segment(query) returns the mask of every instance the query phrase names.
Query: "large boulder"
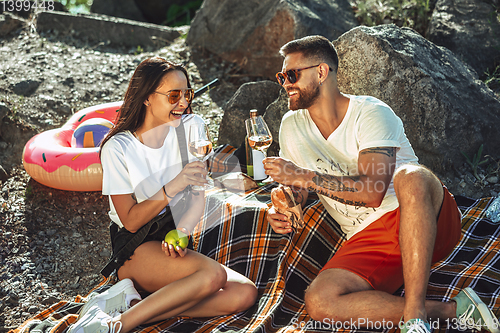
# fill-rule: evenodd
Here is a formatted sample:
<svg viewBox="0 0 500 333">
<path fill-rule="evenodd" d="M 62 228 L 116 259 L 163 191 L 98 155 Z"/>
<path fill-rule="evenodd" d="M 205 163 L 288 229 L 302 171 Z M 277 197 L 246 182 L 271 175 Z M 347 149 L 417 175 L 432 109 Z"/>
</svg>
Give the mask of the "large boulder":
<svg viewBox="0 0 500 333">
<path fill-rule="evenodd" d="M 90 14 L 72 14 L 60 12 L 50 12 L 46 11 L 38 14 L 37 21 L 37 32 L 57 31 L 62 34 L 68 34 L 73 33 L 77 37 L 98 43 L 103 42 L 118 46 L 135 47 L 139 46 L 149 49 L 155 49 L 163 47 L 167 43 L 182 35 L 179 29 L 147 23 L 138 22 L 104 15 Z"/>
<path fill-rule="evenodd" d="M 452 173 L 457 161 L 464 161 L 461 150 L 469 156 L 476 154 L 480 145 L 484 144 L 484 153 L 496 158 L 500 157 L 500 130 L 500 99 L 482 82 L 476 79 L 473 73 L 451 52 L 446 48 L 437 46 L 409 28 L 399 28 L 394 25 L 384 25 L 371 28 L 363 27 L 355 28 L 334 41 L 340 60 L 338 75 L 339 88 L 343 93 L 375 96 L 390 105 L 404 123 L 406 134 L 422 164 L 443 175 Z"/>
<path fill-rule="evenodd" d="M 488 69 L 491 73 L 500 63 L 500 22 L 495 7 L 500 8 L 500 2 L 496 0 L 490 0 L 491 3 L 481 0 L 438 0 L 430 21 L 427 36 L 429 40 L 438 45 L 447 47 L 459 58 L 471 66 L 481 78 Z"/>
<path fill-rule="evenodd" d="M 25 20 L 17 16 L 7 12 L 0 14 L 0 37 L 5 37 L 12 32 L 13 32 L 23 27 L 24 24 L 26 24 Z"/>
<path fill-rule="evenodd" d="M 334 39 L 358 25 L 348 0 L 272 0 L 250 1 L 218 0 L 205 0 L 193 20 L 188 35 L 187 42 L 190 46 L 203 48 L 222 57 L 223 59 L 236 63 L 248 73 L 274 79 L 274 74 L 281 69 L 282 59 L 278 53 L 281 46 L 291 40 L 309 35 L 317 34 L 322 35 L 330 39 Z"/>
<path fill-rule="evenodd" d="M 244 83 L 236 92 L 226 105 L 224 109 L 224 115 L 219 128 L 219 133 L 218 144 L 228 144 L 238 148 L 243 143 L 246 135 L 245 120 L 249 118 L 249 111 L 252 109 L 257 109 L 260 115 L 264 116 L 265 121 L 267 119 L 264 115 L 268 106 L 275 101 L 280 94 L 280 90 L 283 90 L 279 84 L 271 81 Z M 267 123 L 275 140 L 279 131 L 279 125 L 281 116 L 275 122 Z"/>
<path fill-rule="evenodd" d="M 288 95 L 285 89 L 283 87 L 279 92 L 278 98 L 270 104 L 268 106 L 263 117 L 269 128 L 273 136 L 273 142 L 267 152 L 268 156 L 279 156 L 279 129 L 281 124 L 281 120 L 285 114 L 289 111 L 288 106 Z"/>
</svg>

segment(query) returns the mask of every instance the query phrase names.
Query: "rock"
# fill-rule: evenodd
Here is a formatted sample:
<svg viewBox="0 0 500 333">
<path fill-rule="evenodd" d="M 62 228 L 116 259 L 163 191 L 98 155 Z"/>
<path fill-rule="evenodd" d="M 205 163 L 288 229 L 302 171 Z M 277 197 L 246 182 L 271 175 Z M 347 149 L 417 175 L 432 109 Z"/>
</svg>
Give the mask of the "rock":
<svg viewBox="0 0 500 333">
<path fill-rule="evenodd" d="M 274 80 L 274 74 L 281 69 L 282 59 L 278 52 L 281 46 L 291 40 L 313 34 L 320 34 L 330 39 L 335 39 L 358 24 L 347 0 L 328 1 L 324 0 L 291 0 L 287 1 L 273 0 L 249 1 L 217 0 L 205 0 L 193 19 L 187 38 L 187 43 L 192 46 L 206 49 L 229 61 L 236 63 L 247 72 L 256 75 L 260 75 Z"/>
<path fill-rule="evenodd" d="M 161 48 L 181 35 L 178 29 L 146 23 L 142 23 L 134 21 L 95 14 L 91 15 L 80 14 L 76 15 L 59 12 L 41 12 L 37 18 L 37 32 L 47 32 L 51 30 L 56 30 L 63 34 L 69 33 L 74 30 L 76 36 L 80 38 L 85 38 L 96 43 L 104 42 L 113 45 L 123 46 L 136 48 L 138 46 L 152 48 Z"/>
<path fill-rule="evenodd" d="M 19 304 L 19 297 L 17 295 L 13 294 L 6 296 L 6 298 L 4 299 L 6 303 L 11 305 L 16 306 Z"/>
<path fill-rule="evenodd" d="M 453 172 L 453 166 L 464 159 L 460 152 L 463 151 L 469 156 L 475 155 L 480 145 L 484 143 L 484 153 L 498 159 L 500 140 L 500 132 L 497 127 L 500 122 L 500 99 L 482 82 L 476 79 L 466 66 L 447 49 L 439 47 L 428 41 L 411 29 L 398 27 L 394 25 L 384 25 L 371 28 L 358 27 L 341 36 L 334 43 L 338 51 L 340 61 L 338 76 L 339 88 L 344 93 L 377 97 L 391 106 L 404 123 L 406 134 L 422 164 L 426 165 L 436 172 L 445 174 Z"/>
<path fill-rule="evenodd" d="M 0 181 L 2 184 L 7 181 L 8 178 L 9 180 L 9 176 L 10 177 L 8 172 L 6 171 L 5 170 L 1 164 L 0 166 Z"/>
<path fill-rule="evenodd" d="M 4 13 L 0 15 L 0 37 L 5 37 L 12 32 L 13 32 L 22 27 L 22 26 L 27 22 L 21 18 L 11 14 L 12 13 L 5 12 Z"/>
<path fill-rule="evenodd" d="M 491 73 L 500 63 L 500 23 L 495 10 L 495 6 L 483 0 L 438 0 L 430 21 L 428 29 L 427 38 L 431 41 L 438 45 L 447 47 L 460 59 L 469 64 L 477 73 L 479 77 L 483 77 L 484 72 L 489 69 Z M 497 2 L 496 6 L 500 6 Z"/>
<path fill-rule="evenodd" d="M 56 297 L 51 295 L 51 296 L 46 297 L 42 299 L 41 303 L 45 305 L 51 305 L 59 302 L 59 299 Z"/>
<path fill-rule="evenodd" d="M 111 253 L 109 249 L 106 248 L 102 250 L 99 254 L 101 257 L 105 258 L 109 258 L 111 255 Z"/>
<path fill-rule="evenodd" d="M 278 97 L 281 86 L 277 83 L 270 81 L 259 81 L 261 82 L 244 83 L 237 91 L 227 104 L 224 110 L 224 115 L 220 125 L 218 144 L 228 144 L 238 148 L 243 143 L 246 135 L 245 120 L 249 118 L 249 111 L 256 108 L 259 112 L 259 115 L 263 115 L 267 106 L 271 103 Z M 272 131 L 273 137 L 278 135 L 275 127 Z"/>
<path fill-rule="evenodd" d="M 75 224 L 78 224 L 82 222 L 83 221 L 82 217 L 78 215 L 77 217 L 76 215 L 73 219 L 73 223 Z M 75 235 L 72 236 L 75 237 Z"/>
<path fill-rule="evenodd" d="M 145 22 L 146 20 L 134 0 L 93 0 L 90 11 L 93 13 L 102 14 L 132 20 Z"/>
<path fill-rule="evenodd" d="M 57 230 L 54 229 L 50 229 L 46 231 L 46 235 L 49 237 L 52 236 L 57 233 Z"/>
<path fill-rule="evenodd" d="M 493 176 L 489 177 L 486 179 L 489 183 L 496 184 L 497 184 L 499 180 L 497 176 Z"/>
<path fill-rule="evenodd" d="M 5 103 L 1 102 L 0 103 L 0 138 L 2 135 L 2 129 L 1 131 L 3 119 L 10 111 L 10 110 Z"/>
<path fill-rule="evenodd" d="M 16 83 L 11 87 L 15 94 L 22 96 L 29 96 L 33 94 L 41 84 L 41 81 L 37 80 L 26 79 L 28 80 L 23 80 L 17 83 Z"/>
<path fill-rule="evenodd" d="M 281 124 L 281 120 L 285 113 L 288 112 L 288 95 L 285 89 L 281 89 L 278 98 L 267 107 L 265 112 L 264 119 L 268 125 L 273 135 L 273 142 L 267 152 L 267 156 L 278 156 L 279 150 L 279 129 Z"/>
<path fill-rule="evenodd" d="M 22 0 L 22 4 L 21 2 L 16 3 L 15 1 L 10 3 L 7 1 L 5 1 L 5 5 L 0 6 L 0 13 L 2 13 L 5 7 L 5 14 L 14 14 L 23 18 L 28 19 L 33 12 L 37 10 L 41 10 L 45 8 L 47 10 L 64 11 L 68 11 L 63 4 L 57 1 L 51 1 L 50 8 L 47 0 L 46 0 L 45 7 L 42 6 L 42 1 L 36 0 L 37 7 L 34 0 L 30 0 L 28 5 L 26 0 Z"/>
</svg>

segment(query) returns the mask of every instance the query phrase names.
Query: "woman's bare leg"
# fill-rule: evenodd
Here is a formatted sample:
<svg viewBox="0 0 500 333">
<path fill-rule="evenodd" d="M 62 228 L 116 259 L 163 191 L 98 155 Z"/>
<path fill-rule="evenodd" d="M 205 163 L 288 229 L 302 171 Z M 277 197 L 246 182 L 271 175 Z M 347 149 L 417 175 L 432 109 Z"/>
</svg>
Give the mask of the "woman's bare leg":
<svg viewBox="0 0 500 333">
<path fill-rule="evenodd" d="M 121 315 L 119 319 L 122 323 L 122 333 L 126 333 L 138 325 L 179 315 L 184 315 L 200 317 L 223 315 L 231 313 L 231 310 L 241 311 L 255 303 L 256 291 L 255 286 L 249 280 L 237 273 L 224 267 L 215 261 L 194 251 L 188 251 L 187 256 L 174 258 L 165 255 L 159 242 L 147 242 L 138 247 L 132 257 L 118 270 L 119 279 L 129 278 L 133 281 L 136 289 L 153 293 Z M 231 305 L 236 303 L 236 307 Z M 250 298 L 253 302 L 249 303 Z"/>
</svg>

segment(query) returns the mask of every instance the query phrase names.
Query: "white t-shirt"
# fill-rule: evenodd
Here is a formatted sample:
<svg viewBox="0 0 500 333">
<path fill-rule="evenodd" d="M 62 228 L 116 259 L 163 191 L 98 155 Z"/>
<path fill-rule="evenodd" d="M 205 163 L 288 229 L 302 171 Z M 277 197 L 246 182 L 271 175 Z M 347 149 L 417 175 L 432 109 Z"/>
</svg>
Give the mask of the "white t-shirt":
<svg viewBox="0 0 500 333">
<path fill-rule="evenodd" d="M 156 149 L 144 145 L 129 131 L 122 132 L 115 135 L 106 143 L 101 152 L 101 160 L 103 171 L 103 186 L 102 191 L 103 195 L 135 194 L 138 203 L 146 200 L 158 192 L 166 184 L 178 175 L 182 169 L 181 155 L 175 127 L 168 127 L 169 131 L 162 146 Z M 203 119 L 196 115 L 184 115 L 183 120 L 187 146 L 188 140 L 188 131 L 189 125 L 195 122 L 203 123 Z M 121 227 L 123 227 L 110 197 L 109 196 L 110 208 L 109 217 Z M 182 191 L 175 197 L 169 205 L 173 206 L 182 196 Z M 189 163 L 197 159 L 187 152 Z"/>
<path fill-rule="evenodd" d="M 379 147 L 397 147 L 396 167 L 406 163 L 417 163 L 418 160 L 404 132 L 404 128 L 401 120 L 388 105 L 373 97 L 346 95 L 350 100 L 346 114 L 341 123 L 326 140 L 310 116 L 308 110 L 289 111 L 282 119 L 279 136 L 280 142 L 280 156 L 290 160 L 299 166 L 323 173 L 336 176 L 358 176 L 358 156 L 360 151 L 368 148 Z M 318 196 L 329 213 L 339 224 L 349 238 L 386 213 L 399 207 L 392 180 L 380 207 L 374 208 L 350 205 L 341 203 L 323 195 Z"/>
</svg>

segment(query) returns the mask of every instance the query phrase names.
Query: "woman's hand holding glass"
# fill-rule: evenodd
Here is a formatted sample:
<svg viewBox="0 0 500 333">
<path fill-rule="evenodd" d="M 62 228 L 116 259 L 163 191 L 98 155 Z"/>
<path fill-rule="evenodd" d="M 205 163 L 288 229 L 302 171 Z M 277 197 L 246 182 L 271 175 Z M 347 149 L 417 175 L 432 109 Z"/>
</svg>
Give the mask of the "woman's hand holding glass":
<svg viewBox="0 0 500 333">
<path fill-rule="evenodd" d="M 205 162 L 212 153 L 212 142 L 211 142 L 208 128 L 205 123 L 194 123 L 189 126 L 189 136 L 188 149 L 190 153 L 194 156 L 200 161 Z M 213 180 L 208 177 L 207 176 L 205 186 L 193 186 L 193 190 L 200 191 L 208 190 L 214 186 Z"/>
<path fill-rule="evenodd" d="M 184 190 L 188 185 L 195 186 L 202 186 L 208 183 L 206 177 L 208 172 L 207 171 L 204 163 L 200 161 L 193 161 L 195 162 L 188 163 L 182 170 L 175 178 L 165 185 L 165 189 L 166 193 L 169 197 L 173 197 L 178 193 Z"/>
</svg>

